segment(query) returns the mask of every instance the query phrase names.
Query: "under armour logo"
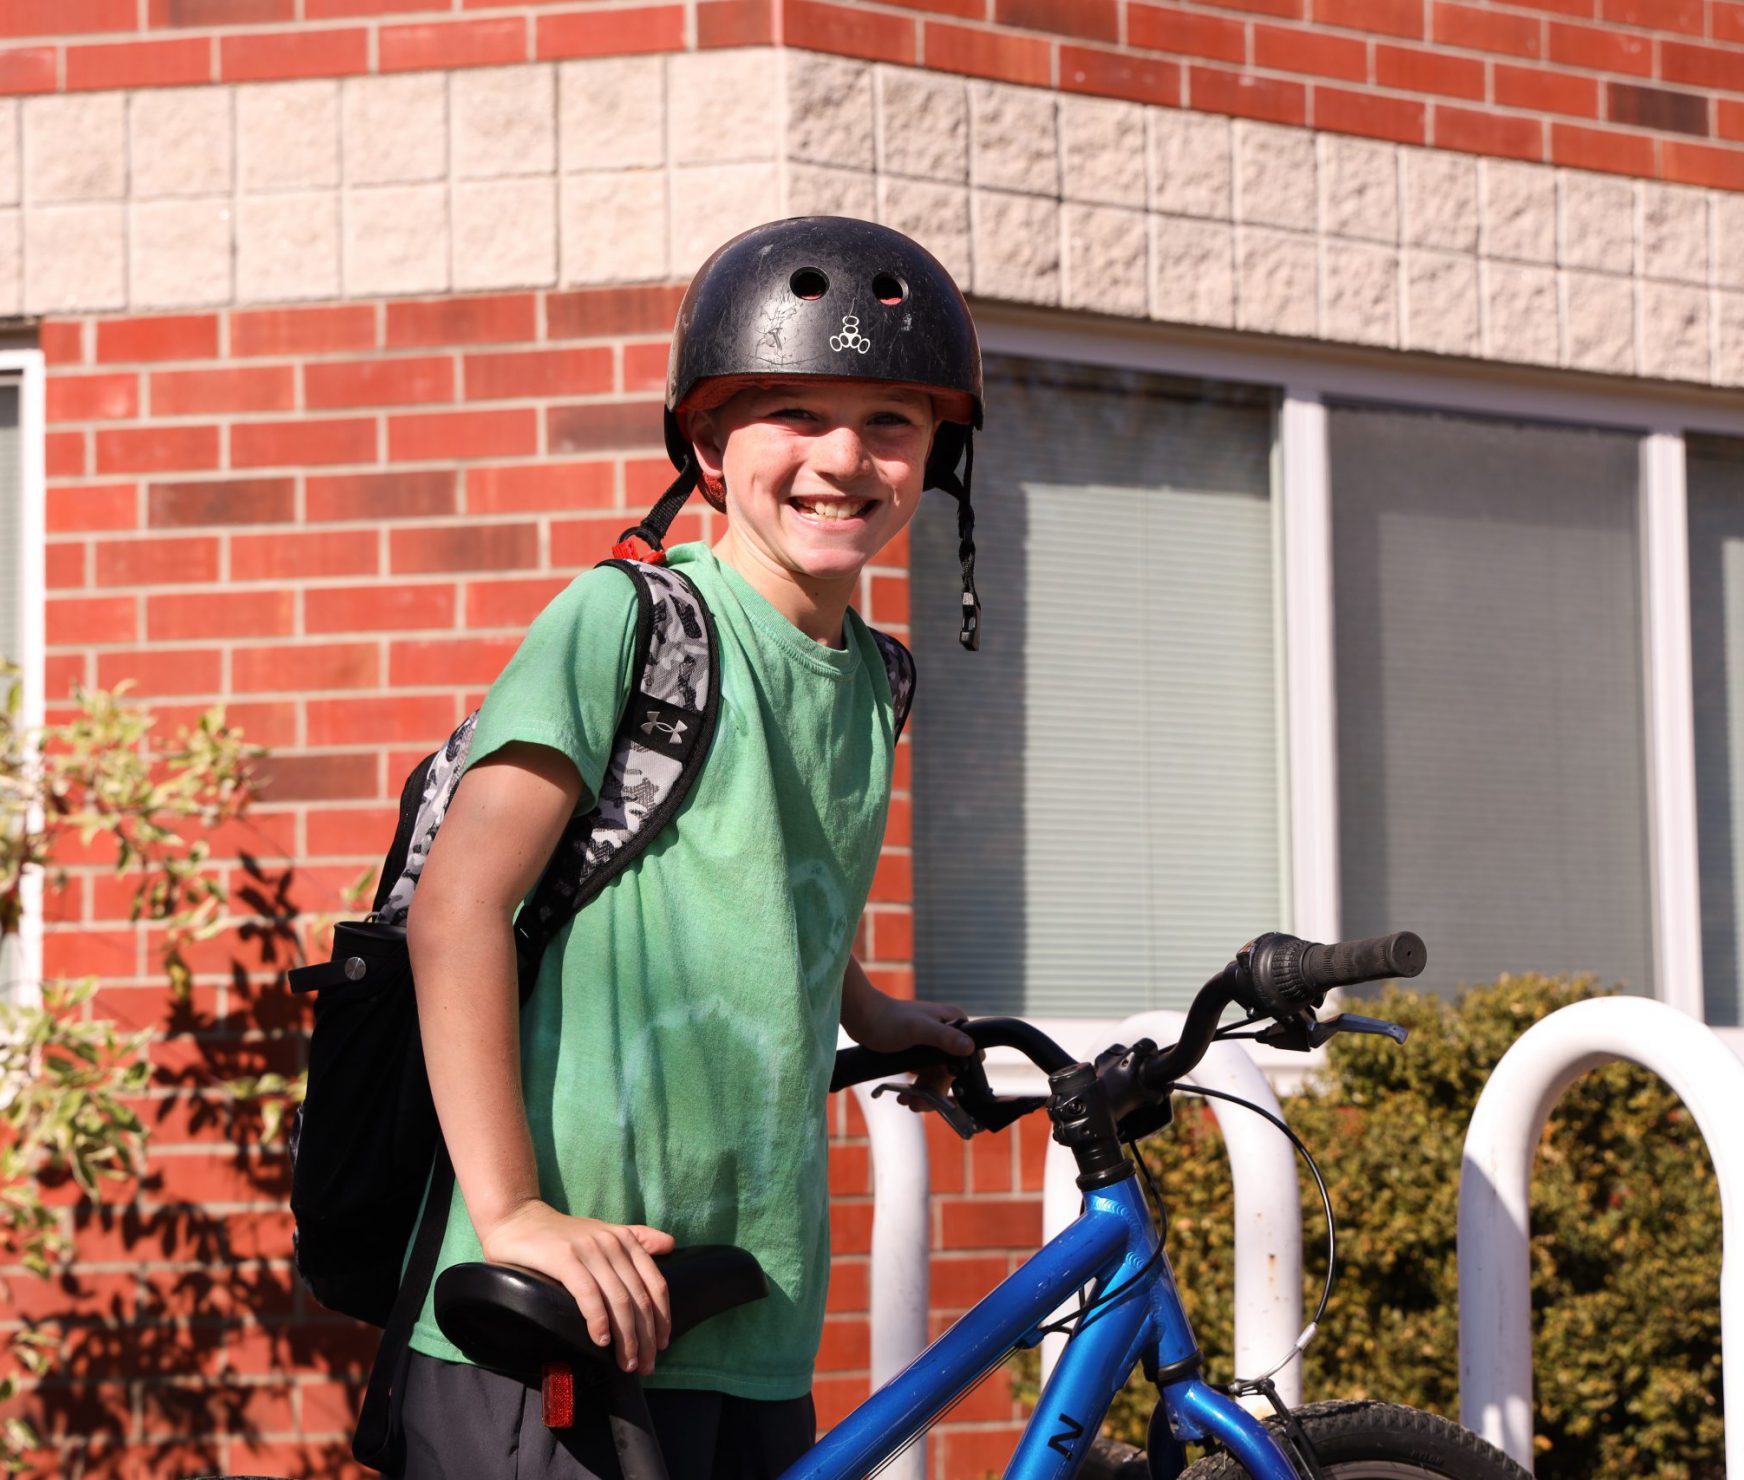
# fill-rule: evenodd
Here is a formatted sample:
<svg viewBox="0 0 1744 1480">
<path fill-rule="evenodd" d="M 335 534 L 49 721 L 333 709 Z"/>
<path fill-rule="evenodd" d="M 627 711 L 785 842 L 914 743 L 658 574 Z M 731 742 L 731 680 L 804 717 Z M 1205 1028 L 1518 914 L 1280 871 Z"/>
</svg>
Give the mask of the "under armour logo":
<svg viewBox="0 0 1744 1480">
<path fill-rule="evenodd" d="M 870 340 L 859 333 L 860 319 L 854 315 L 844 315 L 842 333 L 831 336 L 830 343 L 832 349 L 838 351 L 855 350 L 862 354 L 866 353 L 870 347 Z"/>
<path fill-rule="evenodd" d="M 668 722 L 660 720 L 658 710 L 649 710 L 647 719 L 640 727 L 643 733 L 651 735 L 657 731 L 668 736 L 670 744 L 675 746 L 681 743 L 680 738 L 688 727 L 684 721 Z"/>
</svg>

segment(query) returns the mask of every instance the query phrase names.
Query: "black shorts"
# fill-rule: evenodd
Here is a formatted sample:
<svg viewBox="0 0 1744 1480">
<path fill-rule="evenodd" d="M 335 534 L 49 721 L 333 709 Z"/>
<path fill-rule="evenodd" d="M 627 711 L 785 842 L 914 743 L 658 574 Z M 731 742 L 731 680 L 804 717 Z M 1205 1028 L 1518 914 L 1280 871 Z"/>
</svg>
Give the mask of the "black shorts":
<svg viewBox="0 0 1744 1480">
<path fill-rule="evenodd" d="M 396 1480 L 622 1480 L 603 1408 L 587 1405 L 578 1390 L 576 1421 L 566 1429 L 552 1431 L 543 1423 L 539 1391 L 471 1364 L 451 1362 L 413 1351 L 407 1354 L 409 1363 L 402 1410 L 407 1459 Z M 774 1401 L 740 1398 L 717 1392 L 650 1388 L 645 1395 L 671 1480 L 775 1480 L 815 1442 L 816 1421 L 811 1397 Z"/>
</svg>

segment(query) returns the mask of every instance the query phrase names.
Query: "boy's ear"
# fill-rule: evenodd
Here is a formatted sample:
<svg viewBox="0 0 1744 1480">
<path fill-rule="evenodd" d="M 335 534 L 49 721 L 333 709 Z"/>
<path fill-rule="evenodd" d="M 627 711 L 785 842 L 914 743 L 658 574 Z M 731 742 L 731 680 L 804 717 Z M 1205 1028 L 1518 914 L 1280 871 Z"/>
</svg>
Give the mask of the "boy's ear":
<svg viewBox="0 0 1744 1480">
<path fill-rule="evenodd" d="M 718 418 L 709 410 L 692 410 L 679 413 L 680 432 L 690 444 L 699 475 L 699 486 L 706 501 L 718 511 L 726 512 L 724 473 L 724 443 Z"/>
<path fill-rule="evenodd" d="M 723 477 L 724 443 L 716 417 L 708 410 L 692 410 L 681 414 L 681 431 L 693 448 L 698 467 L 706 484 L 712 482 L 718 486 Z"/>
</svg>

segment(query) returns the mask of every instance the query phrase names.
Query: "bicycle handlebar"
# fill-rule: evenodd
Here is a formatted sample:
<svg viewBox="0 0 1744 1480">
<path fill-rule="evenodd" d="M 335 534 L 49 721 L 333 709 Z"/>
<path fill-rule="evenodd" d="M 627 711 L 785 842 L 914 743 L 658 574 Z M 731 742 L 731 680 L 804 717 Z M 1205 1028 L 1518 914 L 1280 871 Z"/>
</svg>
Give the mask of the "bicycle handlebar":
<svg viewBox="0 0 1744 1480">
<path fill-rule="evenodd" d="M 949 1065 L 961 1061 L 937 1048 L 919 1047 L 893 1052 L 879 1052 L 857 1047 L 837 1051 L 830 1087 L 831 1092 L 874 1079 L 940 1065 Z M 1072 1055 L 1039 1029 L 1020 1019 L 994 1017 L 968 1021 L 957 1025 L 975 1041 L 978 1049 L 1001 1046 L 1016 1048 L 1046 1073 L 1053 1073 L 1076 1062 Z"/>
<path fill-rule="evenodd" d="M 1138 1082 L 1131 1090 L 1155 1095 L 1163 1093 L 1192 1071 L 1214 1041 L 1223 1011 L 1235 1001 L 1253 1013 L 1285 1021 L 1317 1006 L 1327 990 L 1383 979 L 1418 975 L 1426 965 L 1426 950 L 1420 937 L 1409 931 L 1361 940 L 1320 944 L 1279 933 L 1264 934 L 1248 944 L 1194 996 L 1179 1042 L 1136 1065 Z M 857 1047 L 838 1051 L 830 1088 L 833 1092 L 861 1082 L 940 1065 L 961 1066 L 969 1062 L 928 1046 L 884 1053 Z M 958 1024 L 981 1049 L 998 1046 L 1014 1047 L 1048 1075 L 1070 1067 L 1077 1061 L 1049 1036 L 1020 1018 L 984 1018 Z"/>
</svg>

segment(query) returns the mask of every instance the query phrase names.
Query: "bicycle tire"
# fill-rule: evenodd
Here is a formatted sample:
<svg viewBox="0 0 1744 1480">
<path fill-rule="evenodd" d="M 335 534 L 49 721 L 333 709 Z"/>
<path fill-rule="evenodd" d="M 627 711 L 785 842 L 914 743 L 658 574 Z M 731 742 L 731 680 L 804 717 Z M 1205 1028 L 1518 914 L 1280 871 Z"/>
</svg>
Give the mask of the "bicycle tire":
<svg viewBox="0 0 1744 1480">
<path fill-rule="evenodd" d="M 1439 1416 L 1402 1406 L 1366 1400 L 1336 1400 L 1307 1406 L 1296 1411 L 1323 1470 L 1333 1480 L 1531 1480 L 1527 1471 L 1474 1434 Z M 1081 1480 L 1148 1480 L 1148 1464 L 1144 1452 L 1099 1439 L 1080 1472 Z M 1249 1480 L 1248 1471 L 1226 1452 L 1203 1457 L 1183 1472 L 1179 1480 Z M 1281 1435 L 1282 1424 L 1275 1418 L 1267 1421 L 1269 1428 Z"/>
</svg>

